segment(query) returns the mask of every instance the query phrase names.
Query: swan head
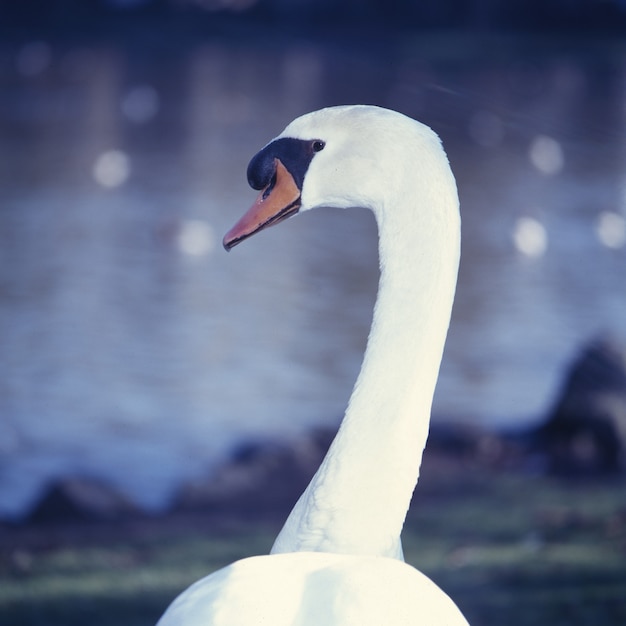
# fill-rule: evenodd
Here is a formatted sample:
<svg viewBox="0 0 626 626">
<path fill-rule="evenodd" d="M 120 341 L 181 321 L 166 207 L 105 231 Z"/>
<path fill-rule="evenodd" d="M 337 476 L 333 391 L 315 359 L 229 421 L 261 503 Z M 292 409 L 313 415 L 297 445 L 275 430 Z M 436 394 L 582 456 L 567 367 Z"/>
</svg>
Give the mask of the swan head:
<svg viewBox="0 0 626 626">
<path fill-rule="evenodd" d="M 341 208 L 363 207 L 372 209 L 379 220 L 385 205 L 393 204 L 385 201 L 393 190 L 403 188 L 398 182 L 409 173 L 414 180 L 417 172 L 417 186 L 422 175 L 429 178 L 450 170 L 438 137 L 430 128 L 397 112 L 373 106 L 350 105 L 327 108 L 303 115 L 289 124 L 284 131 L 253 157 L 248 166 L 247 175 L 250 186 L 260 192 L 253 205 L 223 238 L 223 246 L 228 250 L 257 232 L 299 213 L 321 206 Z M 434 166 L 434 172 L 424 171 Z"/>
</svg>

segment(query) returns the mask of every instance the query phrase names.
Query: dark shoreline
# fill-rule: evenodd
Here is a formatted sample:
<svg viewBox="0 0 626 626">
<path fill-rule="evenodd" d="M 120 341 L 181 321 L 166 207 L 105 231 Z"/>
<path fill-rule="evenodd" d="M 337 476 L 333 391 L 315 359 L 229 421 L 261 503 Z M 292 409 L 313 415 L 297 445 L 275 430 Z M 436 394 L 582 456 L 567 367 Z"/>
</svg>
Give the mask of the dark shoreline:
<svg viewBox="0 0 626 626">
<path fill-rule="evenodd" d="M 208 532 L 219 535 L 247 528 L 252 524 L 278 529 L 321 462 L 334 433 L 320 430 L 290 446 L 278 444 L 248 444 L 211 476 L 182 486 L 177 497 L 166 510 L 156 513 L 144 512 L 106 484 L 81 478 L 70 478 L 52 483 L 31 511 L 20 519 L 0 522 L 0 551 L 5 552 L 19 545 L 36 551 L 63 545 L 87 545 L 97 542 L 136 541 L 154 537 Z M 529 432 L 506 436 L 474 428 L 446 426 L 433 427 L 423 460 L 423 469 L 416 493 L 427 497 L 442 476 L 458 475 L 460 482 L 473 472 L 483 475 L 498 473 L 550 480 L 541 457 L 528 444 L 531 439 Z M 620 473 L 614 480 L 623 481 Z"/>
<path fill-rule="evenodd" d="M 516 626 L 557 623 L 623 625 L 626 609 L 623 589 L 626 546 L 626 511 L 623 498 L 623 479 L 572 481 L 512 469 L 494 471 L 458 457 L 432 451 L 424 457 L 422 476 L 404 527 L 403 540 L 407 562 L 419 568 L 452 596 L 474 626 L 503 622 Z M 110 626 L 114 624 L 153 625 L 174 597 L 188 585 L 227 564 L 254 554 L 267 554 L 284 518 L 233 516 L 211 513 L 183 513 L 131 521 L 40 524 L 0 531 L 0 614 L 6 623 Z"/>
<path fill-rule="evenodd" d="M 156 513 L 144 511 L 105 481 L 77 475 L 51 481 L 28 512 L 13 520 L 0 520 L 0 545 L 3 531 L 49 529 L 68 525 L 105 526 L 110 523 L 127 525 L 131 531 L 134 523 L 160 524 L 162 519 L 192 519 L 196 516 L 207 517 L 217 523 L 224 518 L 229 524 L 238 519 L 283 519 L 287 514 L 319 466 L 336 431 L 319 429 L 288 443 L 273 441 L 243 443 L 231 453 L 231 458 L 209 475 L 181 485 L 175 497 L 163 511 Z M 425 456 L 437 458 L 456 465 L 474 465 L 483 467 L 527 471 L 537 465 L 538 461 L 527 447 L 530 434 L 504 435 L 473 427 L 450 424 L 432 426 Z"/>
</svg>

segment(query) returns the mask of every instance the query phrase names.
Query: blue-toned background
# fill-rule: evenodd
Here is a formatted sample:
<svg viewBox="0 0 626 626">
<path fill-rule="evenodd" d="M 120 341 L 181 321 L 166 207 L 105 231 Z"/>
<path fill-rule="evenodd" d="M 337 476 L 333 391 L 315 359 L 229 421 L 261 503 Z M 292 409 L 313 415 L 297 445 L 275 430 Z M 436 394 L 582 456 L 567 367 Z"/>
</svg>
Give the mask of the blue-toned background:
<svg viewBox="0 0 626 626">
<path fill-rule="evenodd" d="M 556 393 L 564 368 L 583 343 L 602 332 L 626 339 L 626 45 L 619 33 L 595 30 L 520 32 L 476 16 L 467 28 L 433 29 L 433 16 L 407 11 L 407 20 L 376 27 L 376 1 L 355 22 L 348 11 L 324 23 L 322 10 L 311 25 L 277 3 L 239 3 L 239 13 L 212 13 L 168 3 L 84 3 L 81 11 L 68 1 L 32 20 L 26 15 L 27 1 L 16 15 L 4 4 L 0 57 L 0 519 L 23 515 L 52 479 L 78 475 L 106 480 L 149 510 L 161 510 L 184 481 L 209 473 L 241 440 L 294 437 L 313 426 L 337 424 L 359 367 L 378 281 L 374 218 L 364 211 L 316 211 L 261 234 L 226 255 L 220 238 L 255 198 L 244 177 L 248 159 L 296 116 L 327 105 L 359 102 L 395 108 L 430 125 L 442 136 L 458 180 L 463 216 L 463 255 L 457 299 L 435 403 L 436 418 L 490 426 L 521 426 L 543 417 Z M 303 1 L 302 17 L 316 13 Z"/>
</svg>

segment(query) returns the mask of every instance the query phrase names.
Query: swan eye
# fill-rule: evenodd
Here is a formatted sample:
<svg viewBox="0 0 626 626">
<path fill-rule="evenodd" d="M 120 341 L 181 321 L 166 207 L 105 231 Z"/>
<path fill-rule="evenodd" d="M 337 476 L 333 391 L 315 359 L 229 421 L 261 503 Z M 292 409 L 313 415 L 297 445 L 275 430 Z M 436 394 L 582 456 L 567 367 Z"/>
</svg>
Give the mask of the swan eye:
<svg viewBox="0 0 626 626">
<path fill-rule="evenodd" d="M 314 140 L 312 144 L 312 148 L 314 152 L 319 152 L 324 149 L 325 145 L 325 142 L 320 140 Z"/>
</svg>

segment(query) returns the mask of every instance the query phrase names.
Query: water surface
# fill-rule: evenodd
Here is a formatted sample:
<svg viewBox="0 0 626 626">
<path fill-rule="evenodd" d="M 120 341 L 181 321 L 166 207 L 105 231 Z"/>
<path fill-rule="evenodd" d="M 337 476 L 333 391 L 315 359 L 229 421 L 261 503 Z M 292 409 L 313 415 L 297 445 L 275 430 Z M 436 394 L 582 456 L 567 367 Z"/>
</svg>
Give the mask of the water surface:
<svg viewBox="0 0 626 626">
<path fill-rule="evenodd" d="M 17 515 L 31 505 L 47 480 L 77 474 L 106 479 L 151 510 L 163 507 L 182 481 L 205 474 L 242 439 L 295 436 L 317 424 L 337 424 L 358 370 L 370 322 L 377 281 L 376 233 L 373 218 L 365 211 L 321 211 L 301 216 L 255 237 L 227 255 L 220 247 L 221 237 L 255 197 L 244 181 L 248 159 L 297 115 L 327 105 L 362 101 L 395 108 L 430 125 L 442 136 L 458 181 L 463 213 L 463 257 L 455 309 L 435 403 L 435 417 L 488 425 L 519 425 L 540 417 L 549 407 L 565 365 L 584 342 L 602 331 L 626 338 L 625 242 L 626 188 L 626 47 L 612 42 L 580 45 L 525 41 L 512 44 L 423 38 L 379 45 L 290 42 L 261 46 L 218 40 L 156 55 L 104 45 L 66 45 L 29 42 L 0 51 L 0 516 Z"/>
</svg>

